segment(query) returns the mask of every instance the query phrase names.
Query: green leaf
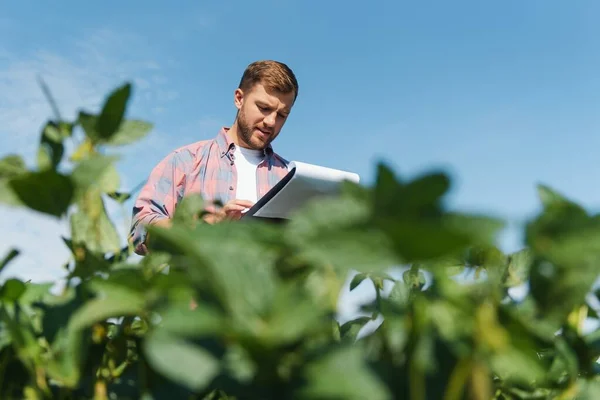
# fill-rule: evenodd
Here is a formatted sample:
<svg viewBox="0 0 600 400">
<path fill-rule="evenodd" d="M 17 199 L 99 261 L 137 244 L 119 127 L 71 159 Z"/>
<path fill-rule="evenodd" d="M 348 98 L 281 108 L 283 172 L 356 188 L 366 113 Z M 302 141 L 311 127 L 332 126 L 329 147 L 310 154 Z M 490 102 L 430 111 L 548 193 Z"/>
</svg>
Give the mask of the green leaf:
<svg viewBox="0 0 600 400">
<path fill-rule="evenodd" d="M 470 308 L 460 307 L 446 300 L 432 302 L 429 306 L 428 310 L 431 319 L 439 331 L 442 338 L 448 341 L 459 341 L 463 337 L 467 337 L 473 330 L 474 322 L 471 316 L 474 311 Z"/>
<path fill-rule="evenodd" d="M 418 219 L 411 217 L 405 217 L 396 220 L 389 218 L 383 219 L 378 222 L 382 228 L 394 242 L 397 252 L 407 263 L 428 261 L 451 255 L 470 246 L 480 244 L 490 244 L 491 238 L 502 228 L 502 223 L 494 219 L 475 216 L 452 214 L 447 214 L 433 219 Z"/>
<path fill-rule="evenodd" d="M 121 125 L 114 135 L 113 134 L 106 143 L 107 145 L 116 146 L 121 146 L 130 144 L 140 140 L 147 136 L 153 128 L 153 124 L 145 121 L 137 120 L 125 120 Z"/>
<path fill-rule="evenodd" d="M 297 256 L 305 259 L 312 263 L 324 265 L 330 264 L 343 270 L 372 271 L 390 268 L 398 263 L 399 259 L 395 256 L 391 243 L 382 231 L 368 227 L 369 213 L 368 205 L 354 198 L 346 197 L 337 197 L 313 201 L 296 214 L 287 226 L 284 235 L 286 240 L 292 248 L 296 249 Z"/>
<path fill-rule="evenodd" d="M 129 120 L 123 120 L 115 132 L 109 137 L 102 137 L 97 130 L 97 125 L 99 120 L 97 116 L 84 112 L 80 112 L 78 119 L 79 124 L 81 125 L 88 138 L 91 139 L 92 143 L 110 146 L 122 146 L 130 144 L 140 140 L 147 136 L 153 128 L 153 124 L 145 121 L 133 119 Z"/>
<path fill-rule="evenodd" d="M 8 179 L 0 178 L 0 203 L 9 206 L 15 207 L 19 206 L 23 206 L 22 202 L 14 192 L 12 188 Z"/>
<path fill-rule="evenodd" d="M 450 188 L 450 180 L 446 173 L 434 172 L 417 178 L 405 185 L 403 189 L 404 197 L 400 198 L 397 207 L 407 210 L 416 209 L 420 209 L 424 207 L 437 206 Z M 394 199 L 388 199 L 391 201 Z"/>
<path fill-rule="evenodd" d="M 86 319 L 85 315 L 81 316 L 82 307 L 87 299 L 91 294 L 87 286 L 79 285 L 65 291 L 65 293 L 48 301 L 36 303 L 35 306 L 43 312 L 42 328 L 43 336 L 51 346 L 47 367 L 48 376 L 57 380 L 63 385 L 71 388 L 78 385 L 81 374 L 85 374 L 83 367 L 83 362 L 89 350 L 90 335 L 84 335 L 83 330 L 87 327 L 86 323 L 73 325 L 74 319 Z M 76 317 L 79 312 L 80 317 Z"/>
<path fill-rule="evenodd" d="M 509 303 L 502 308 L 502 313 L 506 313 L 508 320 L 505 320 L 505 325 L 510 328 L 510 335 L 515 338 L 520 338 L 531 337 L 536 339 L 538 347 L 546 347 L 551 345 L 555 340 L 556 336 L 556 331 L 561 328 L 559 325 L 547 320 L 543 319 L 544 315 L 540 315 L 539 310 L 531 296 L 527 296 L 523 302 L 519 303 Z"/>
<path fill-rule="evenodd" d="M 501 379 L 512 383 L 533 384 L 538 380 L 543 379 L 545 371 L 535 357 L 535 353 L 529 354 L 513 349 L 508 348 L 496 353 L 491 360 L 491 366 L 495 373 L 497 373 Z"/>
<path fill-rule="evenodd" d="M 417 269 L 412 268 L 407 270 L 403 273 L 403 280 L 409 289 L 414 290 L 420 291 L 426 283 L 426 279 L 425 274 L 421 271 Z"/>
<path fill-rule="evenodd" d="M 578 271 L 562 267 L 549 262 L 540 260 L 535 262 L 532 266 L 530 281 L 530 292 L 532 296 L 536 301 L 544 318 L 552 320 L 557 324 L 563 322 L 574 308 L 585 303 L 585 297 L 592 287 L 598 274 L 588 268 L 582 268 Z"/>
<path fill-rule="evenodd" d="M 476 276 L 479 276 L 479 273 L 482 269 L 486 271 L 490 280 L 494 285 L 500 282 L 504 279 L 507 272 L 508 258 L 502 251 L 495 246 L 491 245 L 478 245 L 467 249 L 465 260 L 467 266 L 476 270 Z"/>
<path fill-rule="evenodd" d="M 538 196 L 543 205 L 546 207 L 558 206 L 566 204 L 572 204 L 572 202 L 563 195 L 546 185 L 542 184 L 537 184 L 537 190 Z"/>
<path fill-rule="evenodd" d="M 3 301 L 12 302 L 17 301 L 20 297 L 26 290 L 26 287 L 24 283 L 18 279 L 8 279 L 2 286 L 0 290 L 0 297 Z"/>
<path fill-rule="evenodd" d="M 119 189 L 120 185 L 120 177 L 115 164 L 111 164 L 105 172 L 99 179 L 98 186 L 103 193 L 114 193 Z"/>
<path fill-rule="evenodd" d="M 350 291 L 354 290 L 354 289 L 362 283 L 368 276 L 368 274 L 366 273 L 357 273 L 353 278 L 350 284 Z"/>
<path fill-rule="evenodd" d="M 185 386 L 194 391 L 199 391 L 205 388 L 215 378 L 219 371 L 219 363 L 209 352 L 200 347 L 191 344 L 175 336 L 153 332 L 145 341 L 143 345 L 144 352 L 150 365 L 157 371 L 174 382 Z"/>
<path fill-rule="evenodd" d="M 173 223 L 192 227 L 196 225 L 200 215 L 204 210 L 204 200 L 200 194 L 196 193 L 184 197 L 177 207 L 172 219 Z"/>
<path fill-rule="evenodd" d="M 600 260 L 600 215 L 590 216 L 582 207 L 559 196 L 546 196 L 552 199 L 546 201 L 546 206 L 538 216 L 526 225 L 526 241 L 535 257 L 530 268 L 530 292 L 545 318 L 552 321 L 557 326 L 564 322 L 570 312 L 576 307 L 585 304 L 586 298 L 598 276 L 598 264 Z"/>
<path fill-rule="evenodd" d="M 341 230 L 364 225 L 368 220 L 370 215 L 370 211 L 367 204 L 354 198 L 337 196 L 333 198 L 323 198 L 312 201 L 301 209 L 289 222 L 286 234 L 290 240 L 304 241 L 318 237 L 322 237 L 332 233 L 337 233 Z"/>
<path fill-rule="evenodd" d="M 95 129 L 100 139 L 107 140 L 111 139 L 113 135 L 117 132 L 124 118 L 128 101 L 131 93 L 131 83 L 126 83 L 126 84 L 114 90 L 108 97 L 105 102 L 96 124 Z"/>
<path fill-rule="evenodd" d="M 142 312 L 145 302 L 143 295 L 129 289 L 112 284 L 104 283 L 100 281 L 95 281 L 92 286 L 98 297 L 86 303 L 74 312 L 69 322 L 69 329 L 76 331 L 86 328 L 97 322 L 103 321 L 112 317 L 131 316 L 135 316 Z"/>
<path fill-rule="evenodd" d="M 179 307 L 170 307 L 163 311 L 157 313 L 161 316 L 160 330 L 168 333 L 186 337 L 199 337 L 210 334 L 217 334 L 224 328 L 224 320 L 220 313 L 208 306 L 201 304 L 196 310 L 190 310 L 189 306 L 185 308 Z"/>
<path fill-rule="evenodd" d="M 174 255 L 183 254 L 191 260 L 185 264 L 191 277 L 206 286 L 203 290 L 215 295 L 219 302 L 234 318 L 240 324 L 253 324 L 255 318 L 270 308 L 275 294 L 275 275 L 273 267 L 278 255 L 269 244 L 261 242 L 252 224 L 230 223 L 223 223 L 215 225 L 200 224 L 192 230 L 175 224 L 169 230 L 150 226 L 149 231 L 152 238 L 151 247 L 158 251 L 167 250 Z"/>
<path fill-rule="evenodd" d="M 503 254 L 499 249 L 494 246 L 473 246 L 467 250 L 465 257 L 466 264 L 470 267 L 484 267 L 490 265 L 496 266 L 499 264 L 504 264 L 506 260 Z"/>
<path fill-rule="evenodd" d="M 315 330 L 319 330 L 323 323 L 330 320 L 324 304 L 315 302 L 300 288 L 281 284 L 279 287 L 274 299 L 272 308 L 265 319 L 265 325 L 256 331 L 263 341 L 263 346 L 280 346 L 287 343 L 293 343 L 306 337 Z"/>
<path fill-rule="evenodd" d="M 80 206 L 81 210 L 76 212 L 71 215 L 72 241 L 75 246 L 84 245 L 92 252 L 97 253 L 119 253 L 121 246 L 120 238 L 113 223 L 109 218 L 106 211 L 104 203 L 99 193 L 88 193 L 80 202 Z"/>
<path fill-rule="evenodd" d="M 74 243 L 70 240 L 63 238 L 63 240 L 73 255 L 75 263 L 74 268 L 70 269 L 70 277 L 76 277 L 80 279 L 86 279 L 99 273 L 106 273 L 111 269 L 111 265 L 105 257 L 105 254 L 96 251 L 92 251 L 83 244 L 79 243 Z"/>
<path fill-rule="evenodd" d="M 306 399 L 354 399 L 359 400 L 367 399 L 371 400 L 388 399 L 392 397 L 384 384 L 368 367 L 365 362 L 363 353 L 359 347 L 346 346 L 334 350 L 326 354 L 321 358 L 306 365 L 306 386 L 300 392 L 300 397 Z"/>
<path fill-rule="evenodd" d="M 543 254 L 549 250 L 553 250 L 553 242 L 561 241 L 573 238 L 573 235 L 581 235 L 584 237 L 597 234 L 599 223 L 598 217 L 590 217 L 586 211 L 578 205 L 574 203 L 565 201 L 557 202 L 548 204 L 541 214 L 527 224 L 525 233 L 526 235 L 526 241 L 533 251 Z M 591 244 L 588 237 L 584 244 Z M 579 256 L 575 252 L 573 256 Z"/>
<path fill-rule="evenodd" d="M 40 170 L 52 169 L 56 170 L 62 159 L 64 152 L 64 146 L 63 141 L 65 137 L 70 135 L 70 130 L 66 129 L 61 129 L 60 125 L 50 120 L 43 129 L 40 140 L 37 158 L 38 166 Z"/>
<path fill-rule="evenodd" d="M 223 357 L 222 370 L 240 383 L 245 384 L 251 383 L 257 372 L 257 363 L 251 358 L 251 354 L 241 345 L 233 344 L 227 347 L 226 352 Z M 211 399 L 218 400 L 233 400 L 237 398 L 233 397 L 228 397 L 223 394 L 219 397 L 211 397 Z"/>
<path fill-rule="evenodd" d="M 131 198 L 133 194 L 129 193 L 116 191 L 115 192 L 111 192 L 107 193 L 107 196 L 113 199 L 119 203 L 121 204 L 125 202 Z"/>
<path fill-rule="evenodd" d="M 23 306 L 24 305 L 31 305 L 37 302 L 44 301 L 48 302 L 53 297 L 50 291 L 54 284 L 55 283 L 34 283 L 30 282 L 26 284 L 26 290 L 23 294 L 19 299 L 19 303 Z"/>
<path fill-rule="evenodd" d="M 384 282 L 383 278 L 376 276 L 371 276 L 371 279 L 373 283 L 376 290 L 378 291 L 382 291 L 384 288 Z"/>
<path fill-rule="evenodd" d="M 432 173 L 417 177 L 413 181 L 403 184 L 395 175 L 391 168 L 381 162 L 378 166 L 376 186 L 374 190 L 374 206 L 373 211 L 377 217 L 383 219 L 404 217 L 431 218 L 441 215 L 442 198 L 448 191 L 450 187 L 450 181 L 445 173 Z"/>
<path fill-rule="evenodd" d="M 379 163 L 377 166 L 377 178 L 373 192 L 373 209 L 375 213 L 380 214 L 392 215 L 398 212 L 399 208 L 395 207 L 394 199 L 400 199 L 402 194 L 403 186 L 399 179 L 395 175 L 392 169 L 387 165 L 383 163 Z"/>
<path fill-rule="evenodd" d="M 492 246 L 499 233 L 505 226 L 505 222 L 501 219 L 490 216 L 450 212 L 445 215 L 443 219 L 443 225 L 449 228 L 454 232 L 467 238 L 471 245 L 488 246 Z"/>
<path fill-rule="evenodd" d="M 119 203 L 122 204 L 128 200 L 133 197 L 134 193 L 138 191 L 145 183 L 145 181 L 142 181 L 135 187 L 129 192 L 123 192 L 119 191 L 111 192 L 107 193 L 107 196 L 113 199 Z M 183 201 L 189 197 L 193 197 L 193 195 L 189 195 L 185 197 Z M 178 209 L 181 207 L 179 206 L 176 208 Z"/>
<path fill-rule="evenodd" d="M 9 311 L 9 307 L 4 306 L 0 301 L 0 320 L 3 324 L 2 328 L 7 330 L 14 349 L 19 360 L 32 372 L 35 364 L 41 352 L 41 348 L 35 333 L 27 315 L 19 312 Z M 14 309 L 19 310 L 16 306 Z"/>
<path fill-rule="evenodd" d="M 549 207 L 527 226 L 527 240 L 530 244 L 537 257 L 531 268 L 531 280 L 530 285 L 531 293 L 543 311 L 557 322 L 563 321 L 571 310 L 585 302 L 585 297 L 590 290 L 598 275 L 597 265 L 600 260 L 598 240 L 600 236 L 600 216 L 588 216 L 586 212 L 577 205 L 570 203 L 561 203 L 560 206 Z"/>
<path fill-rule="evenodd" d="M 72 177 L 78 188 L 83 191 L 92 186 L 98 187 L 104 193 L 114 192 L 118 189 L 120 180 L 114 164 L 118 157 L 114 156 L 94 155 L 78 164 L 76 168 L 73 170 Z"/>
<path fill-rule="evenodd" d="M 90 336 L 84 336 L 82 332 L 78 331 L 74 331 L 63 328 L 58 332 L 52 346 L 52 357 L 47 360 L 47 371 L 48 377 L 58 382 L 64 387 L 73 389 L 79 385 L 82 377 L 85 357 L 91 341 Z"/>
<path fill-rule="evenodd" d="M 392 288 L 388 297 L 390 302 L 395 305 L 395 308 L 403 308 L 407 305 L 410 293 L 407 286 L 404 282 L 399 282 L 397 281 Z"/>
<path fill-rule="evenodd" d="M 577 381 L 578 391 L 576 398 L 578 400 L 595 400 L 600 398 L 600 382 L 596 378 L 584 379 L 582 378 Z"/>
<path fill-rule="evenodd" d="M 12 154 L 10 154 L 0 159 L 0 178 L 12 178 L 18 176 L 27 172 L 25 164 L 21 156 Z"/>
<path fill-rule="evenodd" d="M 49 300 L 37 302 L 33 305 L 43 313 L 42 318 L 42 333 L 46 340 L 51 343 L 54 341 L 58 333 L 66 327 L 71 316 L 84 302 L 83 286 L 78 286 L 67 291 L 59 296 L 53 297 L 50 302 Z M 29 293 L 25 292 L 24 297 L 30 296 L 39 300 L 40 293 Z"/>
<path fill-rule="evenodd" d="M 410 338 L 409 324 L 408 324 L 406 319 L 393 315 L 385 316 L 384 325 L 385 323 L 385 328 L 383 332 L 391 353 L 393 356 L 402 355 L 406 345 Z"/>
<path fill-rule="evenodd" d="M 443 197 L 450 188 L 449 178 L 443 173 L 432 173 L 419 177 L 405 184 L 395 177 L 393 171 L 387 166 L 379 164 L 377 182 L 374 190 L 373 213 L 377 226 L 388 236 L 404 263 L 421 262 L 453 254 L 475 244 L 489 244 L 503 225 L 496 219 L 487 217 L 445 212 L 443 205 Z"/>
<path fill-rule="evenodd" d="M 151 288 L 150 283 L 147 275 L 140 269 L 133 266 L 130 268 L 126 268 L 120 269 L 112 268 L 108 277 L 104 280 L 100 281 L 102 285 L 109 285 L 110 287 L 119 288 L 119 290 L 128 290 L 137 293 L 138 295 L 142 295 Z"/>
<path fill-rule="evenodd" d="M 414 345 L 413 353 L 411 358 L 412 366 L 410 367 L 425 372 L 433 372 L 435 368 L 435 363 L 436 339 L 429 329 L 429 327 L 418 327 L 413 329 L 412 334 L 417 336 L 416 342 Z M 415 314 L 422 316 L 426 314 L 425 307 L 422 303 L 423 306 L 415 310 Z"/>
<path fill-rule="evenodd" d="M 569 265 L 573 266 L 578 265 L 594 263 L 600 260 L 600 246 L 599 242 L 600 238 L 600 219 L 591 221 L 587 226 L 582 226 L 576 231 L 564 232 L 559 236 L 553 238 L 546 236 L 543 238 L 553 242 L 553 246 L 546 249 L 540 249 L 548 259 L 554 262 L 565 266 Z M 538 240 L 542 240 L 542 236 L 538 236 Z"/>
<path fill-rule="evenodd" d="M 529 249 L 523 249 L 523 250 L 510 254 L 508 258 L 508 264 L 505 282 L 506 286 L 511 287 L 519 286 L 527 282 L 533 260 L 533 255 Z"/>
<path fill-rule="evenodd" d="M 557 357 L 556 358 L 560 367 L 559 371 L 561 375 L 566 374 L 570 380 L 576 380 L 579 373 L 579 369 L 578 360 L 574 350 L 570 347 L 563 338 L 559 338 L 556 342 Z M 560 378 L 560 376 L 555 376 L 556 379 Z"/>
<path fill-rule="evenodd" d="M 0 203 L 2 203 L 11 206 L 22 206 L 23 204 L 19 199 L 10 186 L 10 179 L 26 173 L 27 171 L 25 164 L 20 156 L 16 155 L 8 155 L 1 159 L 0 160 Z"/>
<path fill-rule="evenodd" d="M 84 111 L 80 111 L 78 115 L 77 123 L 81 126 L 87 138 L 90 139 L 90 143 L 96 143 L 100 139 L 96 129 L 98 118 L 97 116 Z"/>
<path fill-rule="evenodd" d="M 340 328 L 340 334 L 343 339 L 348 339 L 352 341 L 355 341 L 361 329 L 368 323 L 373 320 L 369 317 L 361 317 L 345 322 Z"/>
<path fill-rule="evenodd" d="M 20 251 L 16 249 L 11 249 L 8 253 L 0 262 L 0 274 L 4 268 L 14 259 L 20 254 Z"/>
<path fill-rule="evenodd" d="M 9 184 L 21 202 L 31 209 L 43 213 L 58 217 L 60 217 L 65 214 L 73 198 L 74 190 L 74 186 L 69 177 L 52 170 L 37 172 L 31 172 L 20 175 L 10 180 Z"/>
<path fill-rule="evenodd" d="M 400 260 L 393 253 L 391 244 L 381 232 L 362 230 L 350 230 L 340 231 L 312 239 L 308 242 L 297 243 L 298 249 L 297 255 L 315 265 L 332 265 L 342 271 L 354 270 L 359 271 L 381 271 L 398 265 Z"/>
</svg>

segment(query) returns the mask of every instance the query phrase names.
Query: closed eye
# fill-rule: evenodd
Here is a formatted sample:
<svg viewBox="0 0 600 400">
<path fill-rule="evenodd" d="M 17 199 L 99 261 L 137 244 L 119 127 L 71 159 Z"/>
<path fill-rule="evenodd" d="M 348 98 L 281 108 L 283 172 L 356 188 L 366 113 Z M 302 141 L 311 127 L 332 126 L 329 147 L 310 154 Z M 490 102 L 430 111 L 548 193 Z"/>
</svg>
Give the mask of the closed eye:
<svg viewBox="0 0 600 400">
<path fill-rule="evenodd" d="M 266 113 L 270 112 L 272 111 L 272 107 L 262 104 L 257 104 L 257 107 L 261 112 Z M 280 113 L 277 113 L 279 117 L 284 119 L 288 117 L 288 114 L 279 112 Z"/>
</svg>

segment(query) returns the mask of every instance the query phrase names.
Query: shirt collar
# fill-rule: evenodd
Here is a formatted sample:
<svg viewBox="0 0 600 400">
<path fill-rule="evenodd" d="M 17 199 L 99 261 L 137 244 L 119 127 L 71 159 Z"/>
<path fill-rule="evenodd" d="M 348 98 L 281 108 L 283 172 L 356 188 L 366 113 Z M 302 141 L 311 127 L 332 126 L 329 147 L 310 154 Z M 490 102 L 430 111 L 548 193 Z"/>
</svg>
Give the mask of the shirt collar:
<svg viewBox="0 0 600 400">
<path fill-rule="evenodd" d="M 219 149 L 220 158 L 225 156 L 234 149 L 236 145 L 233 142 L 228 135 L 229 127 L 222 127 L 219 132 L 219 133 L 215 139 Z M 270 143 L 264 151 L 265 155 L 269 158 L 273 155 L 274 151 Z"/>
</svg>

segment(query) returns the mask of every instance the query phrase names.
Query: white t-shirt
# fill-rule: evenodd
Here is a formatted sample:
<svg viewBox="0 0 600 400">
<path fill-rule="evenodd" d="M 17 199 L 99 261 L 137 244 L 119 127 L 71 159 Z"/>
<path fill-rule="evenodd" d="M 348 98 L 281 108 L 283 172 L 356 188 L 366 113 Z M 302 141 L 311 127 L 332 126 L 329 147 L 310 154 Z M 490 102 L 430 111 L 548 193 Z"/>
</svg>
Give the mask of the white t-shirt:
<svg viewBox="0 0 600 400">
<path fill-rule="evenodd" d="M 264 152 L 261 150 L 256 150 L 244 148 L 236 145 L 235 152 L 235 162 L 237 174 L 237 186 L 236 199 L 241 200 L 248 200 L 255 203 L 257 200 L 257 181 L 256 177 L 257 173 L 257 166 L 264 160 Z"/>
</svg>

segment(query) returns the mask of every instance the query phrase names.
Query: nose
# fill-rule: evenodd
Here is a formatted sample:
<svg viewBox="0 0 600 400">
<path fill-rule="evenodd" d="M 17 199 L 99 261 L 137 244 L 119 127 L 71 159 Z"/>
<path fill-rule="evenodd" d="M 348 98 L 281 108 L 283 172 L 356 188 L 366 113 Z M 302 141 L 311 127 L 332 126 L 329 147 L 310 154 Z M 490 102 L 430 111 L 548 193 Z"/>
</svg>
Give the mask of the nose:
<svg viewBox="0 0 600 400">
<path fill-rule="evenodd" d="M 264 122 L 266 126 L 272 127 L 275 125 L 276 117 L 276 113 L 269 113 L 269 114 L 265 116 Z"/>
</svg>

